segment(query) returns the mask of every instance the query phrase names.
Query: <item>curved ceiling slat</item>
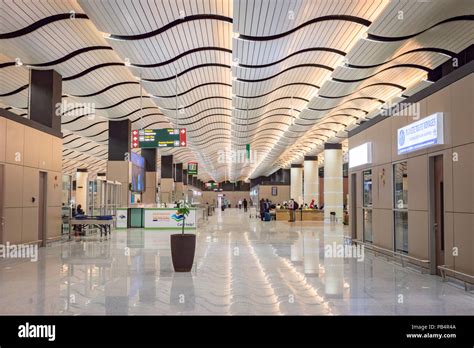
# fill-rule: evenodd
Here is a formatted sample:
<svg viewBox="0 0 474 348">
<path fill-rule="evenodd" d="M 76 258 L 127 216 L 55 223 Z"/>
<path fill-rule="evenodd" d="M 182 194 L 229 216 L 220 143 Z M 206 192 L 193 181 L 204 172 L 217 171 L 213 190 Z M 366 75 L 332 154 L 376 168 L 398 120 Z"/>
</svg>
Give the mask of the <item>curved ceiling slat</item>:
<svg viewBox="0 0 474 348">
<path fill-rule="evenodd" d="M 217 181 L 246 179 L 266 174 L 294 161 L 301 161 L 303 154 L 319 154 L 325 141 L 346 143 L 347 132 L 373 116 L 384 103 L 400 100 L 427 87 L 426 74 L 472 44 L 474 2 L 466 0 L 450 0 L 426 3 L 420 2 L 377 0 L 358 1 L 304 0 L 294 1 L 276 0 L 261 2 L 253 0 L 199 0 L 174 3 L 142 1 L 129 2 L 50 0 L 46 6 L 41 2 L 27 0 L 23 2 L 6 2 L 0 38 L 3 52 L 0 56 L 0 105 L 22 117 L 27 115 L 29 69 L 56 69 L 63 77 L 63 109 L 61 115 L 64 153 L 63 170 L 70 173 L 79 166 L 105 171 L 108 141 L 108 121 L 130 119 L 134 130 L 142 128 L 187 127 L 189 147 L 181 149 L 164 149 L 162 153 L 173 154 L 176 161 L 196 160 L 202 163 L 200 177 Z M 247 143 L 259 152 L 257 163 L 218 163 L 222 151 L 243 150 Z M 401 26 L 397 17 L 398 11 L 406 13 Z M 93 105 L 92 111 L 83 105 Z"/>
</svg>

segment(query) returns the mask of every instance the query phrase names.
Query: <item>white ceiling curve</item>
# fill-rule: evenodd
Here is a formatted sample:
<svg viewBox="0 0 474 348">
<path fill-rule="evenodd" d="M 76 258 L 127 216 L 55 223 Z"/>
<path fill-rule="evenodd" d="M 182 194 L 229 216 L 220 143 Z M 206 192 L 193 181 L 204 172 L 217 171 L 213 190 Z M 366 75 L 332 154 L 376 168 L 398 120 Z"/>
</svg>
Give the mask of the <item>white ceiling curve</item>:
<svg viewBox="0 0 474 348">
<path fill-rule="evenodd" d="M 42 0 L 2 3 L 0 36 L 0 106 L 27 118 L 29 69 L 56 69 L 63 77 L 63 103 L 71 107 L 62 115 L 63 147 L 63 169 L 67 174 L 79 167 L 88 167 L 90 171 L 104 171 L 108 152 L 108 120 L 131 119 L 133 129 L 147 128 L 186 127 L 188 131 L 188 148 L 160 150 L 160 154 L 173 154 L 175 162 L 199 161 L 201 180 L 236 181 L 270 174 L 277 169 L 302 160 L 303 156 L 320 154 L 325 142 L 341 142 L 347 147 L 347 130 L 374 116 L 386 102 L 398 102 L 431 84 L 426 78 L 428 72 L 474 43 L 474 2 L 469 0 L 413 1 L 364 0 L 360 1 L 304 0 L 213 0 L 140 1 Z M 247 143 L 257 156 L 253 163 L 245 163 L 222 161 L 222 154 L 245 150 Z M 73 105 L 95 105 L 94 112 Z"/>
</svg>

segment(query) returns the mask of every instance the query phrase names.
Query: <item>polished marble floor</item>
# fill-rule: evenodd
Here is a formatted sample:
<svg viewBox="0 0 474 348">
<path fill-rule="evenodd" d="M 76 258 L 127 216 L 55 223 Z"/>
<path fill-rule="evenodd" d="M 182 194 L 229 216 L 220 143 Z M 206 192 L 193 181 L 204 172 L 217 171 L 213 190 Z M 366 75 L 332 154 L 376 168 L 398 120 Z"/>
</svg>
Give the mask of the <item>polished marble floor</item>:
<svg viewBox="0 0 474 348">
<path fill-rule="evenodd" d="M 283 314 L 298 315 L 416 315 L 428 314 L 457 315 L 474 313 L 474 295 L 443 281 L 439 277 L 420 273 L 368 253 L 343 255 L 334 251 L 341 250 L 345 240 L 343 227 L 320 223 L 261 222 L 236 209 L 228 209 L 223 214 L 219 211 L 199 228 L 194 269 L 191 273 L 173 273 L 169 245 L 169 232 L 140 230 L 114 231 L 111 239 L 102 242 L 95 234 L 77 241 L 63 242 L 40 250 L 38 261 L 12 259 L 0 260 L 0 314 L 127 315 L 173 315 L 180 314 L 203 315 L 279 315 Z"/>
</svg>

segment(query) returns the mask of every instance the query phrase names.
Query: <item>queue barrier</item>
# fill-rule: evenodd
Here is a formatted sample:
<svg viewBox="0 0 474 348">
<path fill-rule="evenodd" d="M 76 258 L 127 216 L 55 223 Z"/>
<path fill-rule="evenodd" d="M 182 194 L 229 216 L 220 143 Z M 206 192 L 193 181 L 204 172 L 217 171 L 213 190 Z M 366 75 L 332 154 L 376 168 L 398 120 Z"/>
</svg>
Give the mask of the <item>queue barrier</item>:
<svg viewBox="0 0 474 348">
<path fill-rule="evenodd" d="M 423 274 L 428 272 L 430 264 L 430 260 L 421 259 L 398 252 L 385 248 L 374 245 L 370 243 L 366 243 L 360 240 L 354 239 L 352 241 L 353 243 L 362 245 L 368 250 L 373 252 L 376 257 L 380 254 L 384 255 L 387 259 L 388 262 L 391 259 L 396 261 L 398 258 L 403 268 L 409 265 L 414 265 L 419 267 L 421 273 Z"/>
<path fill-rule="evenodd" d="M 455 279 L 463 282 L 464 284 L 465 291 L 470 291 L 470 289 L 474 284 L 474 276 L 452 269 L 451 266 L 447 265 L 442 265 L 437 267 L 440 270 L 441 276 L 444 282 L 448 281 L 447 277 L 451 275 L 447 274 L 449 273 L 462 277 L 462 279 L 452 277 Z"/>
</svg>

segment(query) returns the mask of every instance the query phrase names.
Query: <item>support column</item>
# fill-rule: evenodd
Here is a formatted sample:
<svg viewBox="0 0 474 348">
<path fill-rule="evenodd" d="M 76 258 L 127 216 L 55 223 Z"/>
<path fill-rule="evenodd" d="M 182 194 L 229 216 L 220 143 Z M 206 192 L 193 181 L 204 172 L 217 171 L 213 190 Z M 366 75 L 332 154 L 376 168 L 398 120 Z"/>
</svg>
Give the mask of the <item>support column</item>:
<svg viewBox="0 0 474 348">
<path fill-rule="evenodd" d="M 296 201 L 301 205 L 303 202 L 303 165 L 301 164 L 291 164 L 291 170 L 290 177 L 291 175 L 290 186 L 290 200 L 291 198 Z"/>
<path fill-rule="evenodd" d="M 175 166 L 175 176 L 174 174 L 175 180 L 175 198 L 177 201 L 184 200 L 184 194 L 183 173 L 183 164 L 181 163 L 176 163 Z"/>
<path fill-rule="evenodd" d="M 184 198 L 185 202 L 189 202 L 189 194 L 188 188 L 189 190 L 189 185 L 188 178 L 187 169 L 183 169 L 182 173 L 183 177 L 183 200 Z"/>
<path fill-rule="evenodd" d="M 324 217 L 325 221 L 330 221 L 331 213 L 334 211 L 337 221 L 342 223 L 343 219 L 343 165 L 342 144 L 338 144 L 326 143 L 324 151 Z"/>
<path fill-rule="evenodd" d="M 30 89 L 29 112 L 30 119 L 55 130 L 61 132 L 61 119 L 62 85 L 62 76 L 54 70 L 36 70 L 32 69 L 30 72 Z"/>
<path fill-rule="evenodd" d="M 80 169 L 82 168 L 78 168 L 76 174 L 76 195 L 75 199 L 76 203 L 76 207 L 80 204 L 87 215 L 88 199 L 87 201 L 88 195 L 88 171 L 86 168 Z"/>
<path fill-rule="evenodd" d="M 141 154 L 145 161 L 145 190 L 142 195 L 142 203 L 147 204 L 155 204 L 157 201 L 157 163 L 156 159 L 157 153 L 157 148 L 147 148 L 141 150 Z"/>
<path fill-rule="evenodd" d="M 160 194 L 160 203 L 174 203 L 174 191 L 173 168 L 173 155 L 168 155 L 166 156 L 161 156 L 161 171 Z"/>
<path fill-rule="evenodd" d="M 304 156 L 304 187 L 303 192 L 304 198 L 304 202 L 309 204 L 314 199 L 316 205 L 319 201 L 319 179 L 318 156 Z"/>
<path fill-rule="evenodd" d="M 116 181 L 120 182 L 122 191 L 121 196 L 121 206 L 126 207 L 129 205 L 130 200 L 130 196 L 129 183 L 130 185 L 129 161 L 131 149 L 131 121 L 128 119 L 120 121 L 109 121 L 109 137 L 107 171 L 107 180 Z"/>
</svg>

